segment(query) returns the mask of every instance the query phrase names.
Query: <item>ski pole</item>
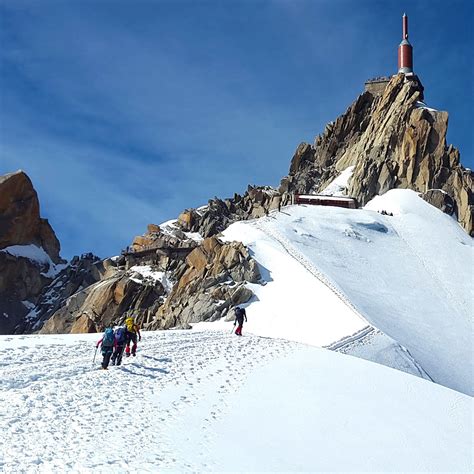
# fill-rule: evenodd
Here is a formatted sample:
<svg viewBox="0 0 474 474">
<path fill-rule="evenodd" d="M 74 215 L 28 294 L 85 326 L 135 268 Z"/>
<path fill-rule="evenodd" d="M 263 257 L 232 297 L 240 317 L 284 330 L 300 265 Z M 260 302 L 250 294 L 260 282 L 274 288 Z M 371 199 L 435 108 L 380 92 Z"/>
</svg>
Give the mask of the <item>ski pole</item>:
<svg viewBox="0 0 474 474">
<path fill-rule="evenodd" d="M 231 335 L 233 333 L 235 328 L 235 324 L 234 324 L 231 331 Z"/>
<path fill-rule="evenodd" d="M 98 346 L 96 346 L 96 347 L 93 360 L 93 365 L 94 365 L 96 357 Z"/>
</svg>

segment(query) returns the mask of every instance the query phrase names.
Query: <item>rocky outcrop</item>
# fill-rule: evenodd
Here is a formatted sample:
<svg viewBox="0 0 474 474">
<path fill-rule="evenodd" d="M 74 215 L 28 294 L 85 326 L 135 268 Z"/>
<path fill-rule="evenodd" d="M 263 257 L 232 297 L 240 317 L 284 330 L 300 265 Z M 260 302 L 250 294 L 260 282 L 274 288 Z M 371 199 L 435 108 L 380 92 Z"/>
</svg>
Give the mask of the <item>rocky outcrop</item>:
<svg viewBox="0 0 474 474">
<path fill-rule="evenodd" d="M 221 200 L 217 198 L 210 200 L 207 206 L 183 211 L 177 220 L 160 225 L 149 224 L 146 233 L 133 239 L 132 243 L 119 257 L 94 263 L 100 279 L 87 287 L 79 288 L 76 293 L 56 299 L 62 303 L 51 312 L 52 305 L 37 319 L 35 327 L 45 320 L 41 333 L 100 330 L 110 324 L 120 324 L 132 313 L 141 325 L 149 329 L 166 329 L 172 327 L 188 327 L 189 323 L 218 319 L 226 314 L 230 306 L 248 301 L 254 294 L 246 287 L 245 282 L 257 282 L 260 278 L 258 266 L 241 243 L 221 243 L 215 235 L 234 221 L 259 217 L 278 207 L 280 203 L 280 196 L 277 191 L 269 187 L 249 187 L 244 196 L 235 195 L 233 199 Z"/>
<path fill-rule="evenodd" d="M 44 249 L 54 263 L 60 263 L 60 245 L 48 221 L 40 217 L 40 210 L 38 197 L 28 176 L 22 171 L 0 176 L 0 249 L 15 245 L 35 245 Z"/>
<path fill-rule="evenodd" d="M 143 253 L 139 251 L 128 253 L 114 261 L 114 266 L 104 266 L 102 261 L 95 265 L 102 269 L 106 268 L 103 279 L 74 293 L 46 322 L 40 332 L 45 333 L 92 331 L 99 331 L 111 324 L 122 324 L 128 315 L 133 315 L 142 327 L 149 329 L 167 329 L 173 327 L 189 328 L 189 323 L 217 319 L 226 315 L 230 306 L 248 301 L 254 294 L 246 287 L 245 282 L 257 283 L 260 279 L 258 266 L 241 243 L 223 243 L 215 236 L 194 244 L 191 250 L 185 252 L 168 249 L 173 258 L 164 254 L 164 247 L 159 248 L 160 252 Z M 142 262 L 137 261 L 137 253 L 142 255 Z M 169 233 L 166 242 L 173 242 Z M 158 233 L 156 227 L 151 232 Z"/>
<path fill-rule="evenodd" d="M 454 202 L 454 210 L 460 223 L 470 235 L 474 235 L 473 218 L 473 173 L 461 166 L 458 150 L 446 144 L 448 113 L 427 108 L 421 101 L 422 85 L 416 77 L 411 79 L 401 74 L 392 77 L 381 96 L 365 92 L 334 122 L 329 124 L 323 134 L 316 138 L 314 145 L 304 144 L 299 146 L 291 163 L 289 175 L 282 180 L 280 193 L 319 193 L 342 171 L 350 166 L 355 166 L 348 188 L 348 194 L 356 198 L 362 206 L 378 194 L 382 194 L 393 188 L 407 188 L 423 193 L 438 189 L 446 193 Z M 428 200 L 436 205 L 440 200 Z"/>
<path fill-rule="evenodd" d="M 281 203 L 281 195 L 277 190 L 269 186 L 255 186 L 249 185 L 247 190 L 243 195 L 235 194 L 232 198 L 224 199 L 215 198 L 210 200 L 207 205 L 197 209 L 187 209 L 180 215 L 176 223 L 183 231 L 188 232 L 197 233 L 204 238 L 219 234 L 234 222 L 258 218 L 269 214 L 270 210 L 278 209 Z"/>
<path fill-rule="evenodd" d="M 27 333 L 39 330 L 43 325 L 64 303 L 68 298 L 95 283 L 101 279 L 101 271 L 102 267 L 100 259 L 95 255 L 88 253 L 79 257 L 75 256 L 63 270 L 46 286 L 42 290 L 37 300 L 23 320 L 19 322 L 15 330 L 16 333 Z"/>
<path fill-rule="evenodd" d="M 146 321 L 149 311 L 153 313 L 162 301 L 166 291 L 160 281 L 146 282 L 134 278 L 133 272 L 126 272 L 118 269 L 115 275 L 85 288 L 72 295 L 46 322 L 39 333 L 58 333 L 80 332 L 85 329 L 89 332 L 101 331 L 111 324 L 122 324 L 128 315 L 133 315 L 142 323 Z"/>
<path fill-rule="evenodd" d="M 201 245 L 192 251 L 186 258 L 186 268 L 163 305 L 158 310 L 149 327 L 153 329 L 167 329 L 173 327 L 188 327 L 190 323 L 194 323 L 202 321 L 213 321 L 225 316 L 231 306 L 247 302 L 254 294 L 246 287 L 245 282 L 257 283 L 261 277 L 256 263 L 242 244 L 237 242 L 227 243 L 221 242 L 217 237 L 209 237 L 203 241 Z"/>
<path fill-rule="evenodd" d="M 47 220 L 40 217 L 40 209 L 37 194 L 28 176 L 22 171 L 0 176 L 0 334 L 11 334 L 35 306 L 44 289 L 60 269 L 63 262 L 59 255 L 60 247 L 59 242 Z"/>
</svg>

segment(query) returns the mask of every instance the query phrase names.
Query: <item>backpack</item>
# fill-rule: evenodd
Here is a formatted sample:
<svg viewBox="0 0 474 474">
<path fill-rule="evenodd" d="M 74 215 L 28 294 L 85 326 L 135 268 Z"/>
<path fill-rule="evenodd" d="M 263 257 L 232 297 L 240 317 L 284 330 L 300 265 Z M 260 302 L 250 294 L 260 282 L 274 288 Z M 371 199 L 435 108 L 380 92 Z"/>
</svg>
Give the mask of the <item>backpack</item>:
<svg viewBox="0 0 474 474">
<path fill-rule="evenodd" d="M 135 326 L 134 319 L 133 317 L 130 317 L 125 320 L 126 327 L 129 333 L 130 332 L 135 332 L 134 327 Z"/>
<path fill-rule="evenodd" d="M 240 319 L 244 317 L 244 313 L 242 308 L 238 307 L 236 308 L 235 309 L 235 314 L 236 318 Z"/>
<path fill-rule="evenodd" d="M 107 347 L 113 347 L 114 345 L 114 330 L 111 328 L 107 328 L 105 331 L 102 341 L 102 348 Z"/>
<path fill-rule="evenodd" d="M 126 331 L 124 327 L 121 327 L 117 329 L 115 333 L 115 339 L 118 345 L 122 345 L 125 343 L 126 337 Z"/>
</svg>

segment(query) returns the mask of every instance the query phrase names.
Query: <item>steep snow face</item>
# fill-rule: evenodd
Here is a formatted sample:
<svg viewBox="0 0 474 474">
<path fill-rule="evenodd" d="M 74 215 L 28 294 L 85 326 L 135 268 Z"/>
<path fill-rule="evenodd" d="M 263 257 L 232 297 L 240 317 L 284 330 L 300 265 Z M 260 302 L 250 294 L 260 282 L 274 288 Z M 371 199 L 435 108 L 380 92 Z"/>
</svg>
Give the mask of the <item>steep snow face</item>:
<svg viewBox="0 0 474 474">
<path fill-rule="evenodd" d="M 403 346 L 434 381 L 472 395 L 472 353 L 473 249 L 472 240 L 453 219 L 425 202 L 411 190 L 393 190 L 371 202 L 364 210 L 350 210 L 333 207 L 291 206 L 256 221 L 232 224 L 224 233 L 227 240 L 240 240 L 250 248 L 268 282 L 264 287 L 255 287 L 256 299 L 246 308 L 250 320 L 246 329 L 256 334 L 285 338 L 318 345 L 328 345 L 357 331 L 361 331 L 369 324 Z M 382 209 L 394 216 L 380 215 Z"/>
<path fill-rule="evenodd" d="M 223 331 L 164 331 L 143 333 L 136 358 L 125 359 L 123 365 L 106 371 L 98 370 L 101 355 L 91 364 L 99 335 L 0 336 L 0 428 L 2 435 L 0 446 L 0 472 L 138 472 L 365 471 L 452 471 L 468 471 L 471 466 L 471 434 L 472 400 L 467 396 L 391 369 L 337 353 L 285 341 L 246 335 L 240 338 Z"/>
</svg>

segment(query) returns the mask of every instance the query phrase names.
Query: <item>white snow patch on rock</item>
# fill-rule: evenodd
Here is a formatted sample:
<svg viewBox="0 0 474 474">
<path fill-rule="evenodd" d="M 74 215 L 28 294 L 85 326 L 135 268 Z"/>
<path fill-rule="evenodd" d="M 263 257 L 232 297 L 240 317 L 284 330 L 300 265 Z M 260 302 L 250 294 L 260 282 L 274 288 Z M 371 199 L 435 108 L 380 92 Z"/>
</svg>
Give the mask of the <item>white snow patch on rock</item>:
<svg viewBox="0 0 474 474">
<path fill-rule="evenodd" d="M 322 191 L 318 194 L 329 196 L 347 196 L 347 189 L 349 181 L 352 176 L 355 166 L 350 166 L 343 171 Z"/>
</svg>

